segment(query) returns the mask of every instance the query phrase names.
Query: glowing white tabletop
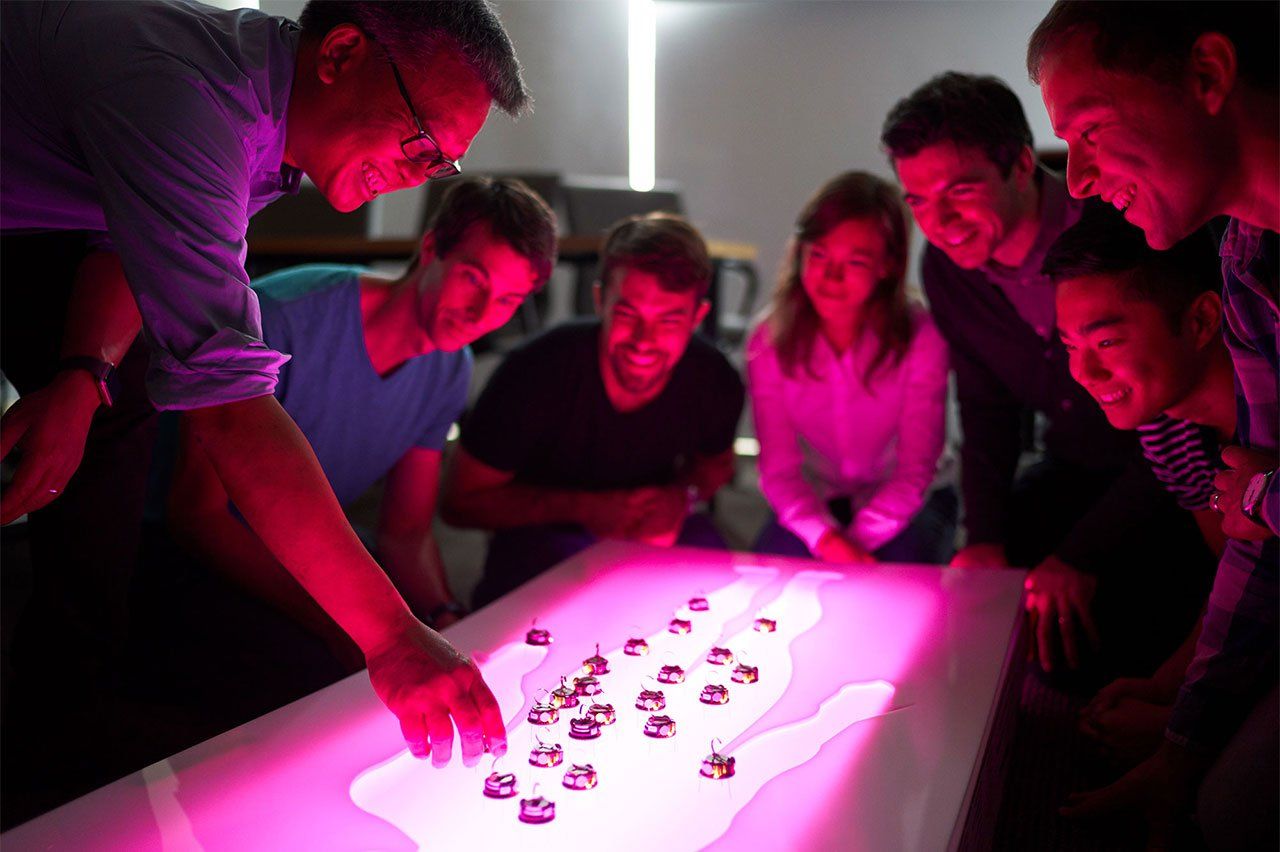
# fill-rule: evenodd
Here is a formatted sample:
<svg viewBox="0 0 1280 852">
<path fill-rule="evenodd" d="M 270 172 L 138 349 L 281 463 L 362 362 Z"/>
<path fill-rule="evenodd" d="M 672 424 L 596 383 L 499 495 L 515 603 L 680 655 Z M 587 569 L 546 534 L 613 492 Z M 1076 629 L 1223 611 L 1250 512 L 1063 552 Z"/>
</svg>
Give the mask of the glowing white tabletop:
<svg viewBox="0 0 1280 852">
<path fill-rule="evenodd" d="M 94 792 L 0 836 L 5 852 L 32 849 L 117 850 L 259 850 L 563 849 L 568 846 L 615 850 L 744 849 L 938 850 L 971 845 L 976 833 L 972 804 L 990 796 L 978 790 L 983 755 L 1007 715 L 998 711 L 1017 660 L 1022 572 L 885 565 L 835 572 L 807 562 L 742 554 L 604 543 L 573 558 L 445 632 L 456 645 L 475 654 L 507 717 L 511 751 L 496 768 L 517 775 L 518 797 L 494 800 L 481 794 L 492 761 L 468 770 L 457 760 L 441 771 L 408 756 L 397 728 L 361 673 Z M 599 677 L 605 693 L 584 701 L 613 703 L 618 720 L 593 741 L 568 738 L 568 720 L 582 709 L 563 709 L 556 724 L 535 729 L 525 718 L 535 700 L 579 670 L 598 642 L 611 670 Z M 641 732 L 649 713 L 633 706 L 641 686 L 664 691 L 677 731 L 671 739 L 648 739 Z M 712 646 L 726 647 L 759 671 L 759 681 L 742 685 L 705 659 Z M 558 810 L 554 822 L 534 826 L 518 821 L 518 800 L 533 795 L 533 784 Z M 734 777 L 712 781 L 698 772 L 712 740 L 737 765 Z M 552 769 L 528 765 L 536 733 L 543 742 L 563 744 L 565 763 Z M 570 764 L 590 762 L 599 775 L 595 789 L 568 790 L 560 783 Z M 645 678 L 667 663 L 686 669 L 685 683 L 657 685 Z M 708 682 L 728 686 L 730 703 L 712 707 L 697 700 Z M 523 640 L 534 618 L 556 640 L 548 647 L 532 647 Z M 632 636 L 648 640 L 648 656 L 626 656 L 621 647 Z M 669 633 L 668 622 L 678 614 L 693 625 L 688 635 Z M 773 634 L 752 629 L 761 615 L 778 623 Z M 707 611 L 688 611 L 691 597 L 706 597 Z"/>
</svg>

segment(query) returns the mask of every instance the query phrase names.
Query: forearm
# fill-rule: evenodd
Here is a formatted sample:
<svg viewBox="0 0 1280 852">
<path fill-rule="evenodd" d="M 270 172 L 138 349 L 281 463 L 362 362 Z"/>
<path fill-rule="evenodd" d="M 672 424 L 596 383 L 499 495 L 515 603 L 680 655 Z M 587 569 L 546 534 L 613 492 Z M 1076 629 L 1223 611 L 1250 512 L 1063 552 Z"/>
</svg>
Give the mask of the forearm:
<svg viewBox="0 0 1280 852">
<path fill-rule="evenodd" d="M 264 545 L 367 655 L 382 648 L 411 626 L 412 617 L 387 575 L 375 563 L 351 529 L 307 441 L 273 396 L 262 397 L 188 412 L 192 433 L 212 464 L 227 493 Z"/>
<path fill-rule="evenodd" d="M 141 318 L 127 283 L 119 257 L 114 252 L 96 251 L 87 256 L 80 264 L 74 281 L 61 350 L 61 357 L 86 356 L 118 365 L 141 330 Z"/>
<path fill-rule="evenodd" d="M 1197 622 L 1185 640 L 1175 651 L 1157 670 L 1152 678 L 1165 689 L 1171 700 L 1176 696 L 1179 687 L 1194 656 L 1201 629 L 1203 616 Z"/>
<path fill-rule="evenodd" d="M 568 523 L 588 524 L 587 504 L 593 497 L 587 492 L 554 489 L 511 482 L 500 486 L 447 494 L 442 509 L 442 517 L 451 525 L 465 528 L 498 529 L 541 524 Z"/>
<path fill-rule="evenodd" d="M 1262 543 L 1230 541 L 1219 566 L 1201 623 L 1194 656 L 1188 668 L 1170 719 L 1167 736 L 1176 742 L 1189 743 L 1212 749 L 1222 746 L 1263 688 L 1273 683 L 1277 644 L 1276 565 L 1280 558 L 1275 538 Z"/>
<path fill-rule="evenodd" d="M 177 540 L 206 566 L 228 578 L 254 596 L 265 601 L 285 615 L 318 635 L 327 636 L 338 631 L 338 627 L 269 551 L 259 538 L 223 506 L 206 512 L 172 512 L 169 527 Z"/>
</svg>

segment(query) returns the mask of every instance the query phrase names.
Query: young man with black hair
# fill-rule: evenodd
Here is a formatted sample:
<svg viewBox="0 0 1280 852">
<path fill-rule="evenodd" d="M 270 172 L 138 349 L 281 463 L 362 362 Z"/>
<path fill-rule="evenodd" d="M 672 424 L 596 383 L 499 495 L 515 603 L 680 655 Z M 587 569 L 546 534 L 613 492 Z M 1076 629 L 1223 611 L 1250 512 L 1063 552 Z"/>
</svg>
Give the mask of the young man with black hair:
<svg viewBox="0 0 1280 852">
<path fill-rule="evenodd" d="M 1160 554 L 1196 553 L 1198 536 L 1140 459 L 1134 440 L 1110 427 L 1097 403 L 1070 378 L 1066 354 L 1055 334 L 1054 288 L 1039 267 L 1051 243 L 1081 216 L 1082 204 L 1069 198 L 1061 179 L 1038 165 L 1027 120 L 1015 95 L 999 79 L 951 72 L 933 78 L 895 106 L 885 121 L 881 139 L 904 189 L 904 196 L 928 242 L 922 261 L 922 281 L 937 326 L 947 340 L 956 377 L 963 435 L 961 481 L 967 542 L 952 561 L 953 566 L 1029 566 L 1027 604 L 1041 667 L 1048 672 L 1063 660 L 1069 669 L 1081 668 L 1088 655 L 1087 642 L 1106 649 L 1090 661 L 1089 669 L 1146 670 L 1178 642 L 1195 616 L 1195 599 L 1165 601 L 1149 628 L 1134 630 L 1131 612 L 1150 603 L 1146 590 Z M 1019 473 L 1027 413 L 1036 412 L 1046 419 L 1041 460 Z M 1207 550 L 1200 565 L 1180 561 L 1189 579 L 1210 569 Z M 1167 587 L 1176 598 L 1180 583 Z"/>
<path fill-rule="evenodd" d="M 1230 540 L 1218 568 L 1195 655 L 1177 699 L 1164 742 L 1156 754 L 1112 786 L 1082 797 L 1071 811 L 1083 815 L 1136 804 L 1146 806 L 1154 831 L 1167 834 L 1178 814 L 1188 809 L 1202 775 L 1197 809 L 1200 825 L 1214 844 L 1268 848 L 1276 845 L 1278 699 L 1276 670 L 1280 492 L 1276 469 L 1280 448 L 1277 234 L 1280 224 L 1280 74 L 1276 63 L 1280 10 L 1275 3 L 1137 3 L 1058 2 L 1033 33 L 1028 48 L 1028 71 L 1040 87 L 1055 133 L 1068 144 L 1068 185 L 1076 197 L 1099 195 L 1143 230 L 1151 247 L 1166 249 L 1215 216 L 1231 216 L 1221 243 L 1225 339 L 1233 360 L 1237 391 L 1236 444 L 1224 450 L 1213 498 Z"/>
<path fill-rule="evenodd" d="M 261 306 L 265 344 L 292 357 L 283 368 L 274 394 L 310 443 L 339 502 L 346 506 L 385 475 L 387 481 L 377 533 L 376 557 L 420 621 L 441 629 L 466 612 L 450 591 L 433 531 L 442 451 L 448 431 L 465 408 L 472 365 L 469 344 L 506 323 L 526 297 L 545 285 L 556 257 L 556 217 L 537 195 L 518 180 L 464 179 L 449 187 L 424 235 L 419 253 L 403 276 L 392 280 L 353 266 L 314 265 L 281 270 L 253 283 Z M 319 633 L 334 633 L 337 629 L 249 529 L 233 516 L 225 491 L 199 445 L 185 429 L 175 477 L 169 492 L 168 522 L 179 539 L 217 570 Z"/>
<path fill-rule="evenodd" d="M 258 306 L 243 268 L 249 216 L 310 176 L 336 209 L 349 212 L 379 194 L 454 173 L 494 103 L 514 116 L 529 104 L 512 46 L 494 13 L 482 0 L 453 3 L 311 2 L 301 24 L 249 10 L 224 11 L 194 3 L 11 3 L 0 8 L 3 63 L 0 67 L 0 225 L 4 230 L 4 371 L 25 395 L 4 419 L 3 452 L 22 450 L 13 483 L 0 500 L 0 522 L 30 511 L 40 613 L 24 620 L 42 633 L 24 645 L 45 653 L 25 671 L 41 683 L 23 689 L 49 706 L 87 707 L 86 696 L 108 690 L 130 575 L 134 564 L 150 441 L 151 408 L 181 410 L 227 493 L 266 547 L 364 652 L 375 691 L 397 716 L 414 753 L 448 759 L 456 720 L 466 761 L 478 760 L 487 739 L 496 752 L 504 748 L 501 714 L 474 666 L 414 616 L 349 527 L 306 440 L 272 395 L 286 356 L 264 345 Z M 85 444 L 90 425 L 107 392 L 112 365 L 120 362 L 141 327 L 149 356 L 146 390 L 127 388 L 131 406 L 99 416 L 103 440 Z M 50 252 L 69 270 L 59 282 L 45 274 Z M 72 670 L 97 654 L 105 658 L 95 671 Z M 57 594 L 43 592 L 52 576 L 66 581 Z"/>
<path fill-rule="evenodd" d="M 661 545 L 725 546 L 705 514 L 691 513 L 692 504 L 711 496 L 733 476 L 733 439 L 746 395 L 741 378 L 722 353 L 694 333 L 707 311 L 711 268 L 704 240 L 686 220 L 667 214 L 652 214 L 618 222 L 606 235 L 595 292 L 598 320 L 570 323 L 550 330 L 512 352 L 491 379 L 462 428 L 460 444 L 447 479 L 442 516 L 455 525 L 495 530 L 473 605 L 482 606 L 602 538 L 620 538 Z"/>
<path fill-rule="evenodd" d="M 1159 480 L 1195 518 L 1207 543 L 1220 556 L 1225 546 L 1220 515 L 1212 510 L 1213 480 L 1221 469 L 1220 454 L 1234 439 L 1236 420 L 1233 367 L 1223 338 L 1218 258 L 1212 237 L 1202 229 L 1164 253 L 1149 248 L 1141 231 L 1126 223 L 1114 209 L 1094 209 L 1052 244 L 1042 269 L 1055 284 L 1059 334 L 1069 354 L 1072 376 L 1097 400 L 1114 428 L 1137 431 L 1146 458 Z M 1199 635 L 1198 625 L 1186 642 L 1150 676 L 1119 679 L 1103 689 L 1082 712 L 1082 729 L 1122 762 L 1136 763 L 1155 752 Z"/>
</svg>

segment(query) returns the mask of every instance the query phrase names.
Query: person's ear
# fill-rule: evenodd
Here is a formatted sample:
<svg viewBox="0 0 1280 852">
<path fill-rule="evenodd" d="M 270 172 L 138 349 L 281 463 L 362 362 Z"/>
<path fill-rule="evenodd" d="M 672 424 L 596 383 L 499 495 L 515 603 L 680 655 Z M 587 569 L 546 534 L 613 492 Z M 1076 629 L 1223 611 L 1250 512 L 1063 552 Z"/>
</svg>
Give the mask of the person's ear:
<svg viewBox="0 0 1280 852">
<path fill-rule="evenodd" d="M 693 326 L 695 330 L 701 326 L 711 307 L 710 299 L 704 298 L 699 301 L 695 309 Z"/>
<path fill-rule="evenodd" d="M 1192 46 L 1188 69 L 1194 95 L 1210 115 L 1217 115 L 1236 85 L 1238 72 L 1236 49 L 1231 40 L 1221 33 L 1207 32 L 1200 35 Z"/>
<path fill-rule="evenodd" d="M 337 25 L 327 33 L 320 43 L 316 58 L 317 75 L 323 83 L 330 85 L 349 73 L 362 63 L 374 46 L 364 31 L 354 24 L 345 23 Z"/>
<path fill-rule="evenodd" d="M 1036 168 L 1036 157 L 1030 145 L 1024 145 L 1018 157 L 1014 162 L 1012 168 L 1012 175 L 1020 189 L 1025 189 L 1031 185 Z"/>
<path fill-rule="evenodd" d="M 1190 334 L 1197 349 L 1203 349 L 1221 338 L 1223 313 L 1220 294 L 1213 291 L 1206 291 L 1198 296 L 1187 309 L 1183 323 L 1184 332 Z"/>
</svg>

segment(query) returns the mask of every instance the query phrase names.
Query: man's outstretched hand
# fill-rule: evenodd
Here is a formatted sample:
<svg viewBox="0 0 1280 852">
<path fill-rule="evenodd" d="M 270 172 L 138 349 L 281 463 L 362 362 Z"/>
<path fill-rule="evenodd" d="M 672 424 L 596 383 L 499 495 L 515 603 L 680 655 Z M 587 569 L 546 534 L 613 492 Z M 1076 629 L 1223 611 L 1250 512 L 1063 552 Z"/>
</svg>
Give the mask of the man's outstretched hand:
<svg viewBox="0 0 1280 852">
<path fill-rule="evenodd" d="M 486 750 L 497 757 L 506 752 L 506 734 L 502 716 L 496 700 L 473 663 L 437 633 L 415 620 L 391 642 L 366 656 L 369 675 L 376 694 L 400 721 L 402 732 L 411 752 L 417 757 L 424 758 L 430 753 L 434 767 L 444 766 L 451 758 L 455 723 L 461 740 L 463 762 L 467 766 L 475 765 Z"/>
<path fill-rule="evenodd" d="M 7 524 L 24 514 L 42 508 L 57 498 L 80 465 L 93 415 L 101 402 L 92 379 L 86 371 L 68 370 L 59 373 L 49 385 L 18 400 L 0 420 L 0 458 L 7 457 L 16 446 L 21 452 L 22 457 L 12 482 L 0 499 L 0 524 Z"/>
</svg>

